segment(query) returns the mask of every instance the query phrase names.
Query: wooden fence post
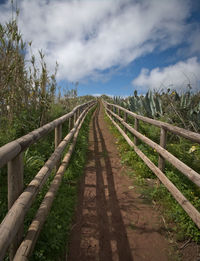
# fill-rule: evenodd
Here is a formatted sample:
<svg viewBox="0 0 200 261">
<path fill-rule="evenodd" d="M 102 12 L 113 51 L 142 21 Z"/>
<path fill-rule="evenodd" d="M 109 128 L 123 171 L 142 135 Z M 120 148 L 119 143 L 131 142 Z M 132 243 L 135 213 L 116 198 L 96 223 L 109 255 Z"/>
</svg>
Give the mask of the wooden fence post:
<svg viewBox="0 0 200 261">
<path fill-rule="evenodd" d="M 77 112 L 75 112 L 74 115 L 74 120 L 73 127 L 75 125 L 77 118 Z"/>
<path fill-rule="evenodd" d="M 79 117 L 83 111 L 83 110 L 82 106 L 79 110 Z"/>
<path fill-rule="evenodd" d="M 160 139 L 160 146 L 164 148 L 165 150 L 166 146 L 167 136 L 167 131 L 162 127 L 161 126 Z M 165 166 L 165 159 L 160 155 L 159 154 L 158 167 L 162 172 L 164 172 Z"/>
<path fill-rule="evenodd" d="M 128 113 L 124 112 L 124 120 L 127 124 L 127 114 Z M 127 133 L 127 129 L 124 125 L 124 129 L 125 133 Z"/>
<path fill-rule="evenodd" d="M 73 116 L 71 118 L 71 129 L 73 129 L 74 125 L 74 121 L 75 115 L 74 113 Z"/>
<path fill-rule="evenodd" d="M 55 129 L 55 148 L 57 148 L 60 143 L 62 139 L 62 124 L 58 125 Z"/>
<path fill-rule="evenodd" d="M 117 114 L 120 118 L 120 109 L 115 107 L 115 114 Z M 120 121 L 117 122 L 120 123 Z"/>
<path fill-rule="evenodd" d="M 77 112 L 77 120 L 79 118 L 80 114 L 80 109 L 78 109 Z"/>
<path fill-rule="evenodd" d="M 107 109 L 110 110 L 112 110 L 112 106 L 111 105 L 107 105 Z M 109 111 L 108 113 L 110 114 Z"/>
<path fill-rule="evenodd" d="M 139 120 L 136 118 L 135 117 L 134 128 L 137 132 L 139 128 Z M 138 140 L 136 136 L 134 136 L 134 143 L 137 147 L 138 141 Z"/>
<path fill-rule="evenodd" d="M 68 125 L 69 123 L 68 130 L 69 133 L 72 128 L 72 117 L 69 118 L 69 122 Z"/>
<path fill-rule="evenodd" d="M 62 124 L 58 125 L 55 129 L 55 149 L 56 149 L 62 140 Z M 56 169 L 57 171 L 60 165 L 60 159 L 56 165 Z"/>
<path fill-rule="evenodd" d="M 161 127 L 160 136 L 160 146 L 164 148 L 164 149 L 166 148 L 166 144 L 167 132 L 163 127 Z M 159 154 L 158 164 L 158 168 L 163 172 L 164 172 L 165 166 L 165 159 L 160 155 Z M 161 180 L 157 179 L 157 186 L 159 186 L 161 182 L 159 181 Z"/>
<path fill-rule="evenodd" d="M 23 191 L 23 174 L 24 170 L 23 157 L 23 153 L 20 153 L 19 155 L 15 157 L 12 161 L 9 161 L 7 165 L 8 167 L 8 210 L 10 209 L 15 201 Z M 23 235 L 23 231 L 24 229 L 22 224 L 17 234 L 10 247 L 9 254 L 10 261 L 11 260 L 13 260 L 15 254 L 17 249 L 19 246 L 22 240 Z"/>
</svg>

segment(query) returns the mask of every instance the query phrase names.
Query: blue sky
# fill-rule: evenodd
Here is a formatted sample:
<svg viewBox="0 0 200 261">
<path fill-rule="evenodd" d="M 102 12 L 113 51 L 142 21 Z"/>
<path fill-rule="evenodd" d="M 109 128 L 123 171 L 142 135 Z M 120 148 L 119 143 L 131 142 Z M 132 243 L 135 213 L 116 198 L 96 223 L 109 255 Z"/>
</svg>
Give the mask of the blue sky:
<svg viewBox="0 0 200 261">
<path fill-rule="evenodd" d="M 32 1 L 18 0 L 17 5 L 20 10 L 20 14 L 18 20 L 20 29 L 26 42 L 32 41 L 32 52 L 37 54 L 37 50 L 41 50 L 45 53 L 49 71 L 53 71 L 56 60 L 59 65 L 57 80 L 62 89 L 73 87 L 72 82 L 79 82 L 78 89 L 78 95 L 84 95 L 88 94 L 97 95 L 103 94 L 124 96 L 132 95 L 135 89 L 140 93 L 146 93 L 149 88 L 160 91 L 170 88 L 183 92 L 190 82 L 194 90 L 200 90 L 200 0 L 87 0 L 36 0 Z M 11 14 L 10 2 L 0 0 L 0 22 L 4 23 Z M 27 60 L 31 54 L 27 52 Z"/>
</svg>

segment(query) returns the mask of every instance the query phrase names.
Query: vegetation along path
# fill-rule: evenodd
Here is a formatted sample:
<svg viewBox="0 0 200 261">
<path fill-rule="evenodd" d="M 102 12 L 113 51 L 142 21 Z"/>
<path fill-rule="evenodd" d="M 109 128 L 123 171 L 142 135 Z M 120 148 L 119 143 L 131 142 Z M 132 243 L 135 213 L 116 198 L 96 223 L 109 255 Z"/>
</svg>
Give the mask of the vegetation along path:
<svg viewBox="0 0 200 261">
<path fill-rule="evenodd" d="M 144 202 L 140 194 L 136 191 L 135 186 L 128 176 L 123 174 L 127 171 L 121 164 L 119 155 L 115 144 L 115 140 L 113 136 L 110 132 L 107 124 L 104 119 L 103 106 L 99 106 L 94 113 L 90 127 L 89 142 L 89 153 L 84 175 L 81 181 L 79 192 L 79 198 L 72 230 L 69 250 L 66 259 L 67 261 L 86 260 L 92 260 L 109 261 L 113 260 L 128 261 L 150 260 L 159 261 L 171 260 L 168 255 L 169 251 L 169 244 L 165 237 L 164 225 L 161 220 L 158 213 L 152 206 Z"/>
</svg>

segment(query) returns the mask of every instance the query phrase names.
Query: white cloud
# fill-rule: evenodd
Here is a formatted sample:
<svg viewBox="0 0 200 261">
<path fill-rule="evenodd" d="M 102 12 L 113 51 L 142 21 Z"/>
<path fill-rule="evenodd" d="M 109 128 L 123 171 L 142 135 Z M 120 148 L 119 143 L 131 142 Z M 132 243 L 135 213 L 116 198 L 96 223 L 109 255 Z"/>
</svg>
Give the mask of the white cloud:
<svg viewBox="0 0 200 261">
<path fill-rule="evenodd" d="M 133 85 L 140 88 L 142 90 L 146 90 L 149 88 L 157 90 L 165 89 L 169 88 L 174 89 L 181 91 L 185 90 L 189 84 L 192 86 L 193 90 L 200 90 L 200 64 L 197 59 L 197 57 L 193 57 L 185 61 L 181 61 L 173 65 L 163 68 L 155 68 L 151 70 L 151 71 L 147 69 L 143 69 L 138 77 L 132 81 Z"/>
<path fill-rule="evenodd" d="M 189 53 L 192 54 L 200 54 L 200 25 L 199 28 L 195 28 L 197 29 L 192 31 L 188 40 L 189 46 Z"/>
<path fill-rule="evenodd" d="M 92 96 L 97 97 L 99 97 L 103 94 L 97 93 L 96 94 L 92 94 Z"/>
<path fill-rule="evenodd" d="M 17 2 L 20 10 L 19 24 L 25 40 L 29 41 L 33 40 L 33 52 L 41 48 L 46 54 L 47 62 L 51 69 L 54 67 L 56 59 L 59 64 L 59 79 L 66 79 L 70 81 L 75 81 L 83 79 L 88 76 L 93 78 L 98 77 L 102 70 L 106 70 L 114 66 L 125 66 L 137 58 L 151 52 L 156 49 L 165 49 L 182 42 L 184 34 L 187 29 L 184 23 L 190 12 L 189 4 L 189 0 L 170 0 L 166 1 L 150 0 L 143 0 L 139 1 L 135 0 L 86 0 L 82 1 L 46 0 L 36 0 L 32 1 L 22 0 Z M 8 4 L 0 7 L 0 21 L 4 21 L 9 12 Z"/>
<path fill-rule="evenodd" d="M 105 94 L 95 93 L 97 94 L 92 94 L 92 96 L 97 97 L 101 97 L 99 96 L 105 95 L 111 98 L 115 97 L 114 96 L 114 95 L 109 94 Z"/>
</svg>

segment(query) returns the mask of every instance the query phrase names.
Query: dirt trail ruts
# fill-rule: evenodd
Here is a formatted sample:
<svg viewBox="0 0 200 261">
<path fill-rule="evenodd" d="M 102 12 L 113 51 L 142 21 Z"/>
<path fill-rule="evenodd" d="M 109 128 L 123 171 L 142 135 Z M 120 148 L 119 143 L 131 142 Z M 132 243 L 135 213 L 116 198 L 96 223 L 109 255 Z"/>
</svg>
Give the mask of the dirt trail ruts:
<svg viewBox="0 0 200 261">
<path fill-rule="evenodd" d="M 120 158 L 115 143 L 115 139 L 110 132 L 104 118 L 103 109 L 101 105 L 94 113 L 90 127 L 89 140 L 89 152 L 88 159 L 84 174 L 80 183 L 78 204 L 72 229 L 68 256 L 66 258 L 67 261 L 87 261 L 91 260 L 108 261 L 152 261 L 164 261 L 169 260 L 168 254 L 169 244 L 165 238 L 164 233 L 164 226 L 157 212 L 151 205 L 145 204 L 140 194 L 136 192 L 132 181 L 128 176 L 124 175 L 125 169 L 120 162 Z"/>
</svg>

